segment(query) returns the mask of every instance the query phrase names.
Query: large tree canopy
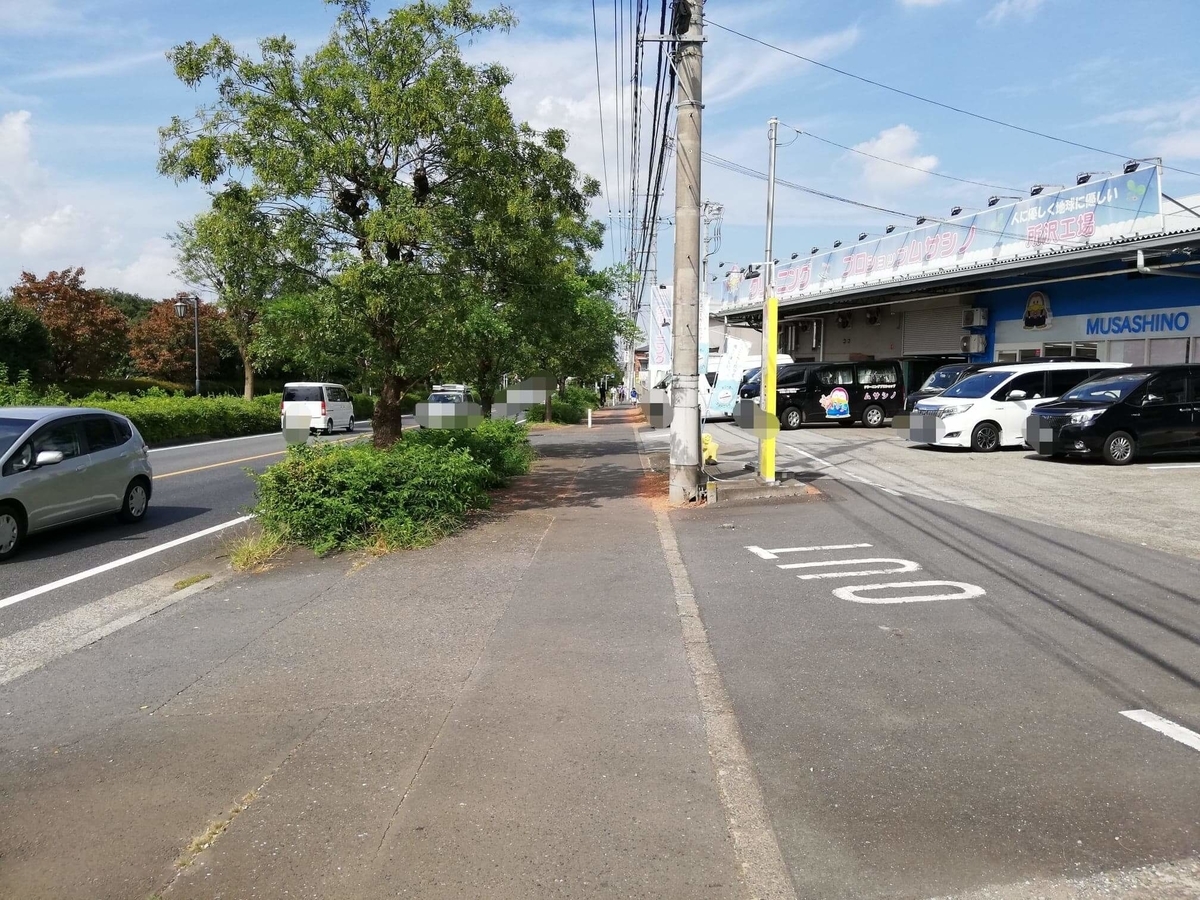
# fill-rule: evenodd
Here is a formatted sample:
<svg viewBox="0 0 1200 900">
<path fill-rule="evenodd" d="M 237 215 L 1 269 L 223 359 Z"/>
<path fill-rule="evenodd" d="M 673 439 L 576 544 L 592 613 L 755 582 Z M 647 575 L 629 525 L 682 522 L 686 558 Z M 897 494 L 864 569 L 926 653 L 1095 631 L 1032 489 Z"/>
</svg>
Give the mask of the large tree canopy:
<svg viewBox="0 0 1200 900">
<path fill-rule="evenodd" d="M 68 268 L 58 272 L 53 271 L 40 279 L 30 272 L 23 272 L 19 283 L 12 288 L 12 301 L 36 313 L 49 333 L 51 346 L 50 375 L 56 378 L 85 377 L 102 377 L 110 374 L 126 354 L 128 322 L 123 314 L 99 293 L 84 287 L 84 268 Z"/>
<path fill-rule="evenodd" d="M 270 323 L 308 335 L 338 336 L 332 351 L 289 354 L 321 366 L 354 357 L 383 387 L 374 422 L 377 443 L 388 444 L 400 434 L 400 401 L 408 388 L 440 373 L 463 372 L 489 403 L 502 375 L 540 355 L 578 308 L 578 280 L 590 276 L 589 253 L 600 247 L 601 227 L 588 218 L 588 201 L 599 192 L 593 179 L 583 179 L 564 155 L 568 136 L 559 130 L 538 133 L 514 121 L 503 95 L 510 76 L 499 66 L 467 64 L 460 43 L 515 23 L 507 9 L 477 13 L 469 0 L 419 1 L 373 18 L 368 0 L 326 0 L 340 10 L 330 39 L 311 55 L 299 59 L 293 44 L 282 36 L 261 40 L 256 59 L 238 53 L 222 38 L 179 46 L 170 53 L 178 77 L 188 86 L 214 85 L 217 97 L 189 119 L 176 118 L 161 131 L 160 170 L 171 177 L 212 185 L 224 181 L 255 201 L 236 228 L 273 236 L 286 267 L 308 280 L 309 286 L 268 305 Z M 287 340 L 268 334 L 261 317 L 251 330 L 264 359 L 288 357 Z"/>
</svg>

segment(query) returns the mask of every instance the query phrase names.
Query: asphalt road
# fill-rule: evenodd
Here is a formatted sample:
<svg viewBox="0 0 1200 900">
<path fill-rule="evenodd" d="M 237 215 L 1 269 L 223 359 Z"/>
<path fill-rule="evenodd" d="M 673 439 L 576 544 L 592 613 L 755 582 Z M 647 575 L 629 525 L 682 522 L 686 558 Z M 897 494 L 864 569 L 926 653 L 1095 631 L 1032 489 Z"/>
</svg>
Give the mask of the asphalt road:
<svg viewBox="0 0 1200 900">
<path fill-rule="evenodd" d="M 154 492 L 146 519 L 137 526 L 122 525 L 111 516 L 30 537 L 20 556 L 0 567 L 0 601 L 33 589 L 228 522 L 245 515 L 253 500 L 253 482 L 245 470 L 261 471 L 284 455 L 285 443 L 281 433 L 152 450 L 151 461 L 154 471 Z M 236 526 L 5 607 L 0 608 L 0 638 L 44 620 L 172 570 L 222 546 L 239 532 Z M 316 440 L 353 440 L 351 435 L 342 434 Z M 355 434 L 360 437 L 371 434 L 368 426 L 360 425 Z M 415 420 L 406 416 L 405 425 L 415 427 Z"/>
<path fill-rule="evenodd" d="M 832 898 L 925 898 L 1042 877 L 1062 878 L 1196 857 L 1200 851 L 1200 750 L 1124 715 L 1140 709 L 1200 732 L 1200 565 L 1193 560 L 1032 521 L 885 491 L 877 486 L 815 474 L 824 501 L 707 509 L 673 514 L 684 560 L 798 896 Z"/>
</svg>

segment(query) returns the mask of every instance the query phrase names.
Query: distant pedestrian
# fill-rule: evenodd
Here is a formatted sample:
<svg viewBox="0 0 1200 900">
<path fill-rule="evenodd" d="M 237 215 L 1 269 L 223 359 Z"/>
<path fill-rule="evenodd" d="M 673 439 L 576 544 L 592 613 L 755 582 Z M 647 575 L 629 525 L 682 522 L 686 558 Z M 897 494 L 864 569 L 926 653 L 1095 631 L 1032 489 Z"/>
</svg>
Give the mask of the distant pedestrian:
<svg viewBox="0 0 1200 900">
<path fill-rule="evenodd" d="M 638 394 L 635 387 L 630 392 L 630 400 L 632 404 L 636 405 L 638 401 Z"/>
<path fill-rule="evenodd" d="M 606 405 L 607 395 L 608 391 L 607 386 L 602 384 L 599 389 L 600 404 L 602 407 Z"/>
</svg>

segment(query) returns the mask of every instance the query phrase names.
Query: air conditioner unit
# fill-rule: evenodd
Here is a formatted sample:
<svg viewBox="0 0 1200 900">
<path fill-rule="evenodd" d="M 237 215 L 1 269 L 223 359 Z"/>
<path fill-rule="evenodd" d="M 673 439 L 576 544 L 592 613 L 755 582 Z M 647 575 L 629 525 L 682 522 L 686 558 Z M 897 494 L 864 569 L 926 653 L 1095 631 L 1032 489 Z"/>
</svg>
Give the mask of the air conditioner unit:
<svg viewBox="0 0 1200 900">
<path fill-rule="evenodd" d="M 878 308 L 867 309 L 865 316 L 866 323 L 873 326 L 879 324 L 880 318 L 880 312 Z"/>
<path fill-rule="evenodd" d="M 988 310 L 985 308 L 969 308 L 962 310 L 962 328 L 968 328 L 985 327 L 988 323 Z"/>
<path fill-rule="evenodd" d="M 985 335 L 972 334 L 963 336 L 961 343 L 961 349 L 963 353 L 972 354 L 981 354 L 987 351 L 987 339 Z"/>
</svg>

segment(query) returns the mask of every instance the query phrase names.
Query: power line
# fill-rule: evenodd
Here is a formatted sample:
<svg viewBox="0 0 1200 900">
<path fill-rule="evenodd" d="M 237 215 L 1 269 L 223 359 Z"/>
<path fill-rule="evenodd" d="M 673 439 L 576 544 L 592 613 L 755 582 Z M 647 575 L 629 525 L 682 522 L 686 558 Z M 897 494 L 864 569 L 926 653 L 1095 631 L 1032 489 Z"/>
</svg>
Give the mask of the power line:
<svg viewBox="0 0 1200 900">
<path fill-rule="evenodd" d="M 816 60 L 712 21 L 706 18 L 706 23 L 723 31 L 826 70 L 897 94 L 953 112 L 1041 138 L 1097 153 L 1127 160 L 1133 158 L 1130 154 L 1111 151 L 1011 123 L 933 99 L 862 76 Z M 1200 173 L 1164 164 L 1162 168 L 1200 178 Z"/>
<path fill-rule="evenodd" d="M 592 0 L 592 12 L 594 36 L 597 94 L 600 125 L 600 135 L 602 154 L 602 165 L 606 202 L 610 217 L 613 210 L 607 168 L 607 157 L 601 82 L 601 69 L 598 36 L 598 29 L 595 0 Z"/>
<path fill-rule="evenodd" d="M 780 123 L 801 135 L 834 147 L 892 165 L 955 182 L 1011 192 L 1021 193 L 1022 189 L 998 185 L 957 177 L 929 169 L 925 169 L 864 151 L 852 146 L 844 145 L 810 132 L 784 123 Z"/>
</svg>

